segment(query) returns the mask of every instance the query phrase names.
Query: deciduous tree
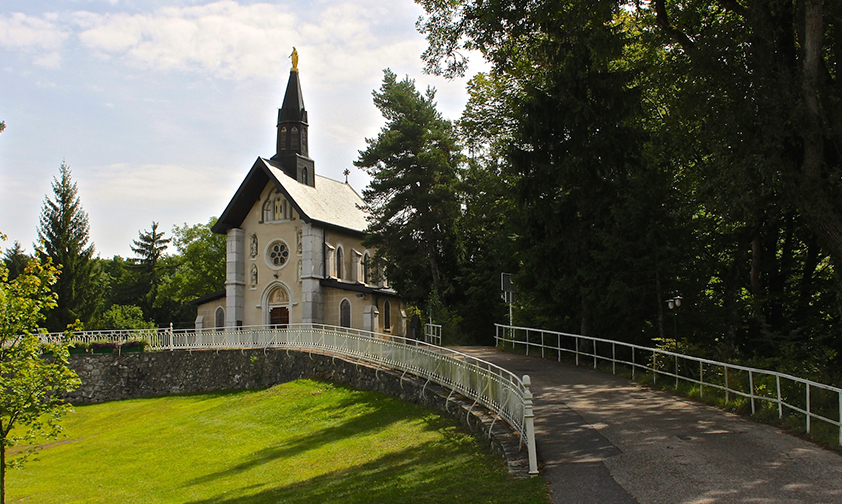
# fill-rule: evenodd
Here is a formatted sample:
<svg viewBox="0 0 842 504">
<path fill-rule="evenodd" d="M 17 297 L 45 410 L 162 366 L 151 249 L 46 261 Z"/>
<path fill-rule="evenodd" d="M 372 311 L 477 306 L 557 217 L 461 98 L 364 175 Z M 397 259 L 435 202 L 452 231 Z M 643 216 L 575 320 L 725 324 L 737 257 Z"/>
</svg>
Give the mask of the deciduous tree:
<svg viewBox="0 0 842 504">
<path fill-rule="evenodd" d="M 21 467 L 26 459 L 26 454 L 10 460 L 8 450 L 19 443 L 54 438 L 60 433 L 60 419 L 72 407 L 63 401 L 61 394 L 75 389 L 80 384 L 77 376 L 68 366 L 68 352 L 66 346 L 59 343 L 50 347 L 51 357 L 43 354 L 38 335 L 39 327 L 45 312 L 55 307 L 57 296 L 50 289 L 56 282 L 58 272 L 47 259 L 43 264 L 37 257 L 28 262 L 23 274 L 10 281 L 6 266 L 0 261 L 0 504 L 5 503 L 5 479 L 7 467 Z"/>
<path fill-rule="evenodd" d="M 198 298 L 224 289 L 226 261 L 226 236 L 210 231 L 217 219 L 213 216 L 207 224 L 201 224 L 177 226 L 173 228 L 173 242 L 179 252 L 171 258 L 173 270 L 163 281 L 159 291 L 160 297 L 183 304 Z"/>
</svg>

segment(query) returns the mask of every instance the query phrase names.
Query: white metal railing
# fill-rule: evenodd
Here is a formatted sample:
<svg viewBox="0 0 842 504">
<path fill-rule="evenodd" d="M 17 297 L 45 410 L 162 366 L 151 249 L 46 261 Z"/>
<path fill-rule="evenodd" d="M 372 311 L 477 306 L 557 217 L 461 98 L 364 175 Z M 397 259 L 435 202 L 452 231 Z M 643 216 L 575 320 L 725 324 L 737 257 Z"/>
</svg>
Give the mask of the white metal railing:
<svg viewBox="0 0 842 504">
<path fill-rule="evenodd" d="M 198 331 L 167 328 L 143 330 L 109 331 L 86 331 L 73 333 L 63 341 L 89 343 L 95 341 L 122 343 L 133 340 L 147 341 L 152 350 L 258 348 L 278 348 L 316 351 L 377 364 L 435 382 L 474 401 L 472 407 L 479 404 L 493 412 L 515 431 L 527 448 L 530 474 L 538 474 L 534 432 L 534 419 L 530 378 L 525 374 L 522 379 L 511 372 L 494 364 L 453 350 L 423 342 L 354 329 L 314 324 L 291 324 L 283 326 L 257 326 Z M 42 336 L 44 343 L 63 339 L 61 332 Z"/>
<path fill-rule="evenodd" d="M 441 346 L 442 338 L 442 326 L 439 324 L 426 323 L 424 327 L 424 340 L 426 343 Z"/>
<path fill-rule="evenodd" d="M 782 373 L 690 356 L 665 350 L 605 339 L 524 327 L 496 324 L 496 344 L 509 343 L 513 346 L 524 345 L 527 354 L 540 350 L 541 357 L 546 357 L 546 352 L 555 353 L 560 362 L 562 354 L 573 354 L 577 365 L 583 360 L 592 360 L 595 370 L 600 361 L 611 363 L 612 373 L 616 374 L 618 364 L 630 367 L 633 379 L 637 370 L 651 373 L 656 384 L 659 377 L 674 378 L 676 388 L 680 380 L 698 385 L 701 398 L 706 388 L 724 391 L 726 403 L 733 397 L 742 397 L 749 400 L 753 416 L 757 411 L 756 403 L 765 402 L 776 406 L 778 417 L 783 418 L 785 409 L 805 416 L 806 432 L 810 434 L 814 420 L 830 424 L 839 429 L 838 440 L 842 446 L 842 389 L 813 381 Z"/>
</svg>

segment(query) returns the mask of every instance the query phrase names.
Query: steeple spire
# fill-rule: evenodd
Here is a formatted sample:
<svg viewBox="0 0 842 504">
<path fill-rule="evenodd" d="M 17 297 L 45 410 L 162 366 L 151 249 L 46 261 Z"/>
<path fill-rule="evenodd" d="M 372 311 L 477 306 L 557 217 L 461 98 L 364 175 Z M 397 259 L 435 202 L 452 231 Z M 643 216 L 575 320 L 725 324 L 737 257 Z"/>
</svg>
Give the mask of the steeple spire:
<svg viewBox="0 0 842 504">
<path fill-rule="evenodd" d="M 315 177 L 314 161 L 308 157 L 308 131 L 307 112 L 304 105 L 299 78 L 298 66 L 298 51 L 294 48 L 290 57 L 293 65 L 290 73 L 282 106 L 278 113 L 276 153 L 271 159 L 281 164 L 283 170 L 286 174 L 302 183 L 313 186 Z"/>
</svg>

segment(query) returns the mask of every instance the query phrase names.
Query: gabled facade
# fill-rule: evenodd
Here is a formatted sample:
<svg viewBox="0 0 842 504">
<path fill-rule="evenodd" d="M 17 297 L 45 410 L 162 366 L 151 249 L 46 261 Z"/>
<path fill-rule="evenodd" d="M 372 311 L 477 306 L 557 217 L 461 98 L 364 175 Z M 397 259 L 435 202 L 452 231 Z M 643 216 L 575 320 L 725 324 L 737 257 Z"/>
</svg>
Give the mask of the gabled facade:
<svg viewBox="0 0 842 504">
<path fill-rule="evenodd" d="M 196 329 L 274 324 L 306 323 L 342 326 L 401 336 L 405 334 L 406 318 L 403 304 L 382 276 L 373 270 L 370 259 L 374 253 L 361 244 L 367 223 L 362 200 L 349 184 L 322 177 L 315 173 L 315 162 L 309 157 L 307 113 L 304 107 L 297 68 L 292 68 L 283 104 L 278 115 L 276 153 L 270 159 L 258 157 L 212 231 L 227 235 L 226 291 L 197 300 Z"/>
</svg>

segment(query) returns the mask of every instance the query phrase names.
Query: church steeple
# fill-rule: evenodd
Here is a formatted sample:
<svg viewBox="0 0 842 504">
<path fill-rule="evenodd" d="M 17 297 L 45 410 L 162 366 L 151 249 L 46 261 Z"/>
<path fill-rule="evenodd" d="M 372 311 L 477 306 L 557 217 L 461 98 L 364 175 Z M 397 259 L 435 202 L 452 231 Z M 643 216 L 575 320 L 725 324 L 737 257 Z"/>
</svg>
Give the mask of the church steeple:
<svg viewBox="0 0 842 504">
<path fill-rule="evenodd" d="M 308 131 L 307 112 L 304 106 L 297 65 L 298 61 L 297 51 L 293 48 L 292 58 L 293 66 L 290 73 L 282 106 L 278 113 L 276 154 L 270 159 L 281 164 L 284 172 L 301 183 L 314 186 L 315 178 L 314 161 L 309 158 L 308 147 Z"/>
</svg>

